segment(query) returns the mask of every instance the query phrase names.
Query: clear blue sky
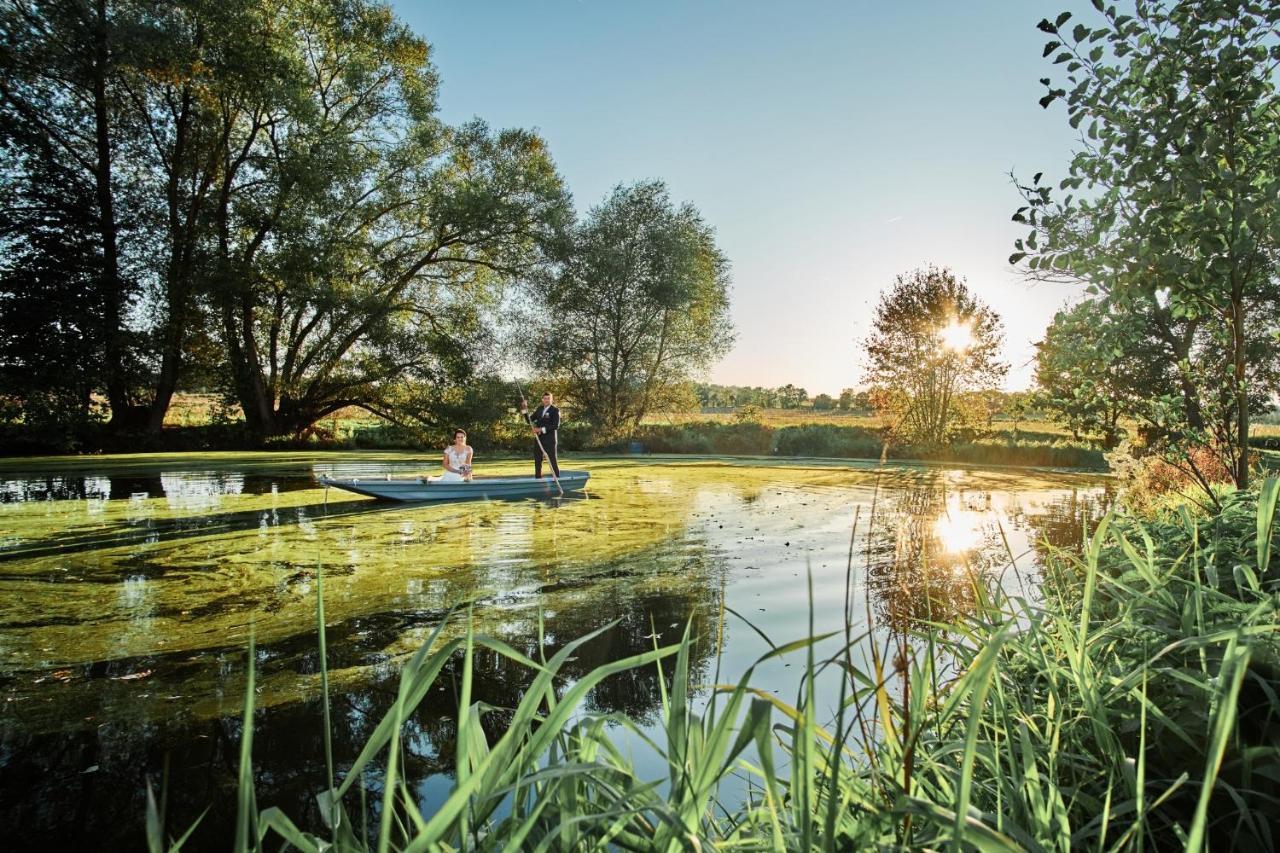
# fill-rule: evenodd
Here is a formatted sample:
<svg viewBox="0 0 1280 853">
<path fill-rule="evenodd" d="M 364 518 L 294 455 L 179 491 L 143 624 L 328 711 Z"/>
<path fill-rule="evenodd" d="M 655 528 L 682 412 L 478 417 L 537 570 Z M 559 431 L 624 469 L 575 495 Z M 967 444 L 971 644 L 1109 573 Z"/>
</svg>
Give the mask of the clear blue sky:
<svg viewBox="0 0 1280 853">
<path fill-rule="evenodd" d="M 441 118 L 456 123 L 478 115 L 496 127 L 534 127 L 545 137 L 581 213 L 621 182 L 660 177 L 677 200 L 693 202 L 717 231 L 719 244 L 733 263 L 732 315 L 739 336 L 734 350 L 710 371 L 708 379 L 726 384 L 803 385 L 813 395 L 859 384 L 859 344 L 879 293 L 898 274 L 929 263 L 950 266 L 1006 319 L 1010 389 L 1028 385 L 1032 345 L 1072 291 L 1064 287 L 1024 284 L 1005 262 L 1021 229 L 1008 220 L 1019 201 L 1007 173 L 1064 175 L 1074 136 L 1060 107 L 1042 111 L 1038 78 L 1051 74 L 1036 21 L 1070 9 L 1083 21 L 1094 14 L 1084 0 L 1034 0 L 783 2 L 684 0 L 489 2 L 485 0 L 398 0 L 395 11 L 432 44 L 441 79 Z"/>
</svg>

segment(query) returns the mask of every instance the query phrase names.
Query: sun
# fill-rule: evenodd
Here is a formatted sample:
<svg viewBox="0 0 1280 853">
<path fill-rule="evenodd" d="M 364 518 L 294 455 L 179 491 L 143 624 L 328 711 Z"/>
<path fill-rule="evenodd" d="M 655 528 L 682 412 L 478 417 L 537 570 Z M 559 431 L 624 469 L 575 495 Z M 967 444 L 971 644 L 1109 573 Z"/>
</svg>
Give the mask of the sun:
<svg viewBox="0 0 1280 853">
<path fill-rule="evenodd" d="M 968 349 L 974 341 L 970 324 L 961 322 L 953 319 L 950 324 L 940 330 L 940 336 L 943 347 L 958 352 L 962 352 Z"/>
</svg>

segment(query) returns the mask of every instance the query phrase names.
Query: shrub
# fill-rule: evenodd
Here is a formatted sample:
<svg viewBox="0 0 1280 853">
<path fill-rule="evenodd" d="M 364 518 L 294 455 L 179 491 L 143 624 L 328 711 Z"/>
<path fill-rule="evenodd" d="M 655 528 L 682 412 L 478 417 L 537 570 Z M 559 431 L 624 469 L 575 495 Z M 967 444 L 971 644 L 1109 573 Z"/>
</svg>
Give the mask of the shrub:
<svg viewBox="0 0 1280 853">
<path fill-rule="evenodd" d="M 880 458 L 884 441 L 878 432 L 861 427 L 824 424 L 810 424 L 782 428 L 775 434 L 775 453 L 784 456 L 804 456 L 846 458 Z"/>
</svg>

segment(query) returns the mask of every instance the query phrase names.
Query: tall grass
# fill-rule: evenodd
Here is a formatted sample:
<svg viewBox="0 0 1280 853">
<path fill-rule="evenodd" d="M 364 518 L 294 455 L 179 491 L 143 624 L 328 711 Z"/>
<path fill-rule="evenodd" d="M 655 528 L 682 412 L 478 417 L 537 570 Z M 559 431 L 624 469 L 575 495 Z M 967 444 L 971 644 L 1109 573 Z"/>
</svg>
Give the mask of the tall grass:
<svg viewBox="0 0 1280 853">
<path fill-rule="evenodd" d="M 256 807 L 251 766 L 253 683 L 246 695 L 236 848 L 322 850 L 620 850 L 928 848 L 1006 850 L 1274 849 L 1280 812 L 1279 576 L 1274 545 L 1280 485 L 1274 478 L 1252 493 L 1235 495 L 1214 517 L 1195 517 L 1185 509 L 1145 523 L 1113 514 L 1102 521 L 1079 552 L 1051 553 L 1039 594 L 1013 594 L 975 575 L 976 613 L 958 624 L 919 624 L 908 633 L 855 635 L 848 590 L 844 632 L 811 636 L 770 648 L 736 683 L 708 685 L 699 699 L 690 678 L 691 638 L 611 663 L 573 682 L 560 677 L 566 660 L 601 631 L 569 643 L 550 659 L 532 660 L 501 641 L 472 633 L 445 640 L 442 625 L 402 669 L 396 701 L 356 759 L 321 797 L 326 829 L 304 831 L 277 809 Z M 443 804 L 425 815 L 402 768 L 400 729 L 454 656 L 461 655 L 454 784 Z M 587 714 L 582 701 L 601 680 L 633 667 L 657 666 L 666 658 L 674 661 L 661 692 L 661 724 L 656 734 L 624 716 Z M 472 663 L 477 649 L 487 649 L 527 668 L 535 677 L 501 737 L 487 738 L 480 723 L 495 710 L 471 694 Z M 790 702 L 754 684 L 756 668 L 782 655 L 804 655 L 804 671 Z M 645 779 L 619 745 L 619 730 L 657 756 L 666 773 Z M 839 699 L 833 713 L 815 697 L 817 680 L 839 675 Z M 380 805 L 372 816 L 362 793 L 366 784 L 381 789 Z M 852 652 L 870 647 L 870 665 Z M 159 850 L 159 826 L 148 837 Z"/>
</svg>

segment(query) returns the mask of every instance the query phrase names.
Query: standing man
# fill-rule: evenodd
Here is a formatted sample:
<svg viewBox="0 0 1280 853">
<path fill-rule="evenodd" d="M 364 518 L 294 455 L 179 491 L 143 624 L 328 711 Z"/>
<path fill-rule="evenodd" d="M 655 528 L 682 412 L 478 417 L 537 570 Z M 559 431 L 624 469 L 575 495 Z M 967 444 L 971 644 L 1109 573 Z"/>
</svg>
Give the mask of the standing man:
<svg viewBox="0 0 1280 853">
<path fill-rule="evenodd" d="M 558 479 L 560 475 L 557 458 L 558 442 L 558 428 L 560 424 L 560 413 L 553 403 L 553 396 L 549 391 L 541 396 L 541 404 L 531 415 L 527 410 L 527 402 L 522 397 L 520 408 L 521 415 L 531 427 L 535 441 L 534 448 L 535 478 L 541 478 L 544 452 L 550 463 L 553 474 Z"/>
</svg>

